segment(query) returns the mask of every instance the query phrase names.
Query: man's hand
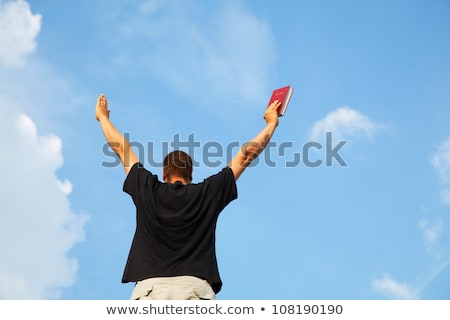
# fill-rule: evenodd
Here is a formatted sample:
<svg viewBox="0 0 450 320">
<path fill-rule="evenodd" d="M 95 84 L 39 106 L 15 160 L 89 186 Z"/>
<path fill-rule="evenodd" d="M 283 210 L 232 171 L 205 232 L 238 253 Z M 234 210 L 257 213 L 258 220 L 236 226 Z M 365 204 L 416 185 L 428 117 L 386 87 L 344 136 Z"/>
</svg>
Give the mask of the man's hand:
<svg viewBox="0 0 450 320">
<path fill-rule="evenodd" d="M 96 118 L 99 122 L 102 118 L 107 117 L 105 118 L 109 119 L 110 110 L 108 110 L 108 103 L 106 98 L 104 94 L 100 94 L 97 101 L 96 110 Z"/>
<path fill-rule="evenodd" d="M 277 110 L 281 104 L 282 103 L 277 100 L 273 101 L 266 110 L 264 115 L 264 119 L 265 119 L 267 124 L 270 125 L 278 126 L 279 118 Z"/>
</svg>

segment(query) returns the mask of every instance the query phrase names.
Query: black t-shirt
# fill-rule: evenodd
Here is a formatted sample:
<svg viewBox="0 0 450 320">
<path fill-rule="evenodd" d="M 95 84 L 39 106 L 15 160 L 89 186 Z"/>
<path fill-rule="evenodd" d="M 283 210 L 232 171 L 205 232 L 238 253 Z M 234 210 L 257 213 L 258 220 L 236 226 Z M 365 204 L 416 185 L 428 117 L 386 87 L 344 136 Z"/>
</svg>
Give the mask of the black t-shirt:
<svg viewBox="0 0 450 320">
<path fill-rule="evenodd" d="M 220 291 L 222 284 L 218 270 L 215 247 L 215 232 L 218 216 L 228 203 L 237 198 L 237 188 L 232 170 L 228 167 L 223 168 L 220 172 L 209 177 L 200 183 L 184 185 L 179 182 L 173 184 L 160 182 L 157 176 L 144 168 L 137 162 L 131 169 L 124 182 L 123 191 L 131 196 L 136 207 L 136 229 L 123 276 L 122 282 L 133 282 L 155 277 L 179 276 L 184 275 L 194 276 L 210 281 L 216 294 Z"/>
</svg>

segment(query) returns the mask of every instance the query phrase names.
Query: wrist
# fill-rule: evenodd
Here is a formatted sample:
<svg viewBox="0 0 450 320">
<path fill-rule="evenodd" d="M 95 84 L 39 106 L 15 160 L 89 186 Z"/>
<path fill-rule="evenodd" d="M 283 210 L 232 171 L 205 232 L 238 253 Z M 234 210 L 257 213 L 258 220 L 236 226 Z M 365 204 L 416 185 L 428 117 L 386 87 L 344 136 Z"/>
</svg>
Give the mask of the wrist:
<svg viewBox="0 0 450 320">
<path fill-rule="evenodd" d="M 278 125 L 278 121 L 274 122 L 268 122 L 266 125 L 266 127 L 270 129 L 275 130 Z"/>
<path fill-rule="evenodd" d="M 109 119 L 108 118 L 106 115 L 99 115 L 98 117 L 97 115 L 97 120 L 100 122 L 102 122 Z"/>
</svg>

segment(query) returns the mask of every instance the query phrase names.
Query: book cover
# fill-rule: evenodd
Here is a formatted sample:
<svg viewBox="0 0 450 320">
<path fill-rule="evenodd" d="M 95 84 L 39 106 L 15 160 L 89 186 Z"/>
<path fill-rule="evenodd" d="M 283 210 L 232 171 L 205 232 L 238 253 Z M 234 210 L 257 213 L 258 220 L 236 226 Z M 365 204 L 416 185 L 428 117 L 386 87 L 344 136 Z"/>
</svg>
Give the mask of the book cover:
<svg viewBox="0 0 450 320">
<path fill-rule="evenodd" d="M 292 94 L 294 89 L 290 86 L 284 86 L 286 87 L 279 88 L 274 90 L 267 106 L 268 107 L 273 101 L 278 100 L 282 103 L 281 104 L 277 111 L 279 116 L 284 116 Z"/>
</svg>

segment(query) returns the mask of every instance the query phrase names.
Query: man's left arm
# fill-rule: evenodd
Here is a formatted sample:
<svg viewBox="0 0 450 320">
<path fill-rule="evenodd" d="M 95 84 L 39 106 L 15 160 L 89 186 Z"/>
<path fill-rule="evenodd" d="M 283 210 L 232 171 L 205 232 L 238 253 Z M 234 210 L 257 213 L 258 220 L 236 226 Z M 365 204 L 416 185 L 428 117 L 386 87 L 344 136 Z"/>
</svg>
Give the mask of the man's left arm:
<svg viewBox="0 0 450 320">
<path fill-rule="evenodd" d="M 128 174 L 134 164 L 138 162 L 139 160 L 137 156 L 134 152 L 130 145 L 129 141 L 118 131 L 109 118 L 110 112 L 108 108 L 108 103 L 106 98 L 102 93 L 98 98 L 96 108 L 96 118 L 99 122 L 103 133 L 108 143 L 113 150 L 119 157 L 124 168 L 126 175 Z"/>
</svg>

